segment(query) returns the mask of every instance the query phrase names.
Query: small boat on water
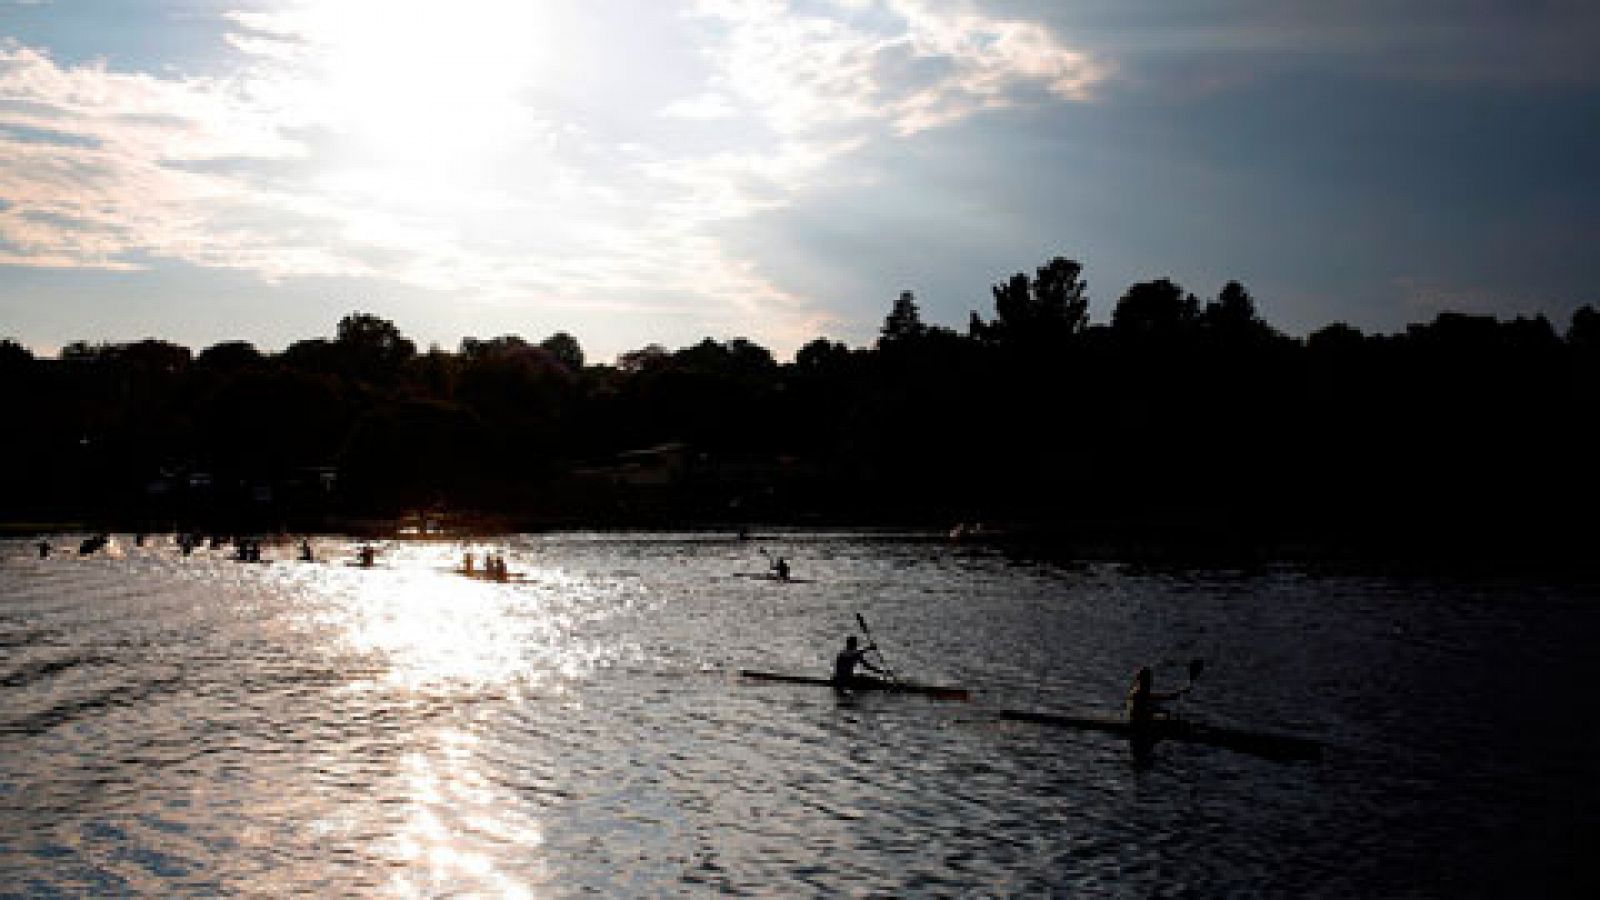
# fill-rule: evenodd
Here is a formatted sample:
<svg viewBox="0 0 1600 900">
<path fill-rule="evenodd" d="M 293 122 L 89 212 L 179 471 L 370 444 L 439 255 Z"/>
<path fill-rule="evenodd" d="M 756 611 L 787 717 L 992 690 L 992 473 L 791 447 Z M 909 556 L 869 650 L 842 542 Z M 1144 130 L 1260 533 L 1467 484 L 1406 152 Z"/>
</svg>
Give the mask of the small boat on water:
<svg viewBox="0 0 1600 900">
<path fill-rule="evenodd" d="M 945 699 L 965 701 L 970 699 L 970 692 L 962 687 L 927 685 L 905 681 L 882 679 L 865 676 L 856 676 L 843 683 L 827 678 L 766 672 L 751 670 L 741 670 L 740 675 L 745 678 L 760 681 L 832 687 L 844 691 L 878 691 L 890 693 L 915 694 Z"/>
<path fill-rule="evenodd" d="M 1251 731 L 1178 719 L 1155 719 L 1146 725 L 1138 726 L 1121 717 L 1089 713 L 1070 714 L 1001 710 L 1000 718 L 1049 726 L 1105 732 L 1127 738 L 1146 737 L 1153 741 L 1171 740 L 1202 744 L 1255 755 L 1278 761 L 1313 760 L 1321 758 L 1323 746 L 1317 741 L 1297 736 Z"/>
<path fill-rule="evenodd" d="M 788 584 L 802 584 L 813 583 L 814 579 L 781 576 L 774 572 L 734 572 L 734 577 Z"/>
<path fill-rule="evenodd" d="M 446 567 L 445 571 L 468 578 L 476 580 L 499 583 L 524 582 L 531 579 L 527 574 L 519 572 L 512 572 L 498 573 L 486 571 L 482 569 L 467 569 L 460 567 Z"/>
</svg>

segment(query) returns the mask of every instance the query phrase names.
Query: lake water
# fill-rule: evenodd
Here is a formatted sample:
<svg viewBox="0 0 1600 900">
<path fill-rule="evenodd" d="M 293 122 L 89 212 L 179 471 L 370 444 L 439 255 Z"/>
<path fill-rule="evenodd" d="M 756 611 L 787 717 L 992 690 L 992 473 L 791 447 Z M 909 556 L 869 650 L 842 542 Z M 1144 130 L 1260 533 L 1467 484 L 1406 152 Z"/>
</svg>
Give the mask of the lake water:
<svg viewBox="0 0 1600 900">
<path fill-rule="evenodd" d="M 319 539 L 320 564 L 291 563 L 292 547 L 267 547 L 271 565 L 236 564 L 220 549 L 183 557 L 165 536 L 78 558 L 75 538 L 41 561 L 29 541 L 0 541 L 0 896 L 696 896 L 719 893 L 777 896 L 1596 896 L 1600 827 L 1599 610 L 1590 587 L 1558 582 L 1318 574 L 1287 567 L 1232 571 L 1039 564 L 918 534 L 788 532 L 743 542 L 712 534 L 569 534 L 522 536 L 472 546 L 500 551 L 523 580 L 497 585 L 453 575 L 463 544 L 383 544 L 374 569 L 352 568 L 353 542 Z M 1190 658 L 1207 662 L 1182 711 L 1191 718 L 1315 737 L 1327 747 L 1321 762 L 1281 763 L 1205 746 L 1163 743 L 1142 767 L 1116 737 L 998 720 L 998 709 L 1115 710 L 1137 664 L 1157 663 L 1157 688 L 1182 686 Z M 861 612 L 901 674 L 975 689 L 969 703 L 741 681 L 740 668 L 823 675 Z M 764 581 L 765 550 L 792 559 L 796 583 Z"/>
</svg>

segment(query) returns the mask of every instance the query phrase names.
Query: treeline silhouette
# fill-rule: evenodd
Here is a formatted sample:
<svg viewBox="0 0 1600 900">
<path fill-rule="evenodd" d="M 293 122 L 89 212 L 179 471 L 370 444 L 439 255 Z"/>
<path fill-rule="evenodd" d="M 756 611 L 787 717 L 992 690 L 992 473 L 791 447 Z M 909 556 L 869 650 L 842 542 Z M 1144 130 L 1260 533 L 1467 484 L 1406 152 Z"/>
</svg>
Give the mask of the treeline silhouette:
<svg viewBox="0 0 1600 900">
<path fill-rule="evenodd" d="M 1545 319 L 1448 314 L 1385 336 L 1334 323 L 1298 340 L 1266 323 L 1245 287 L 1233 282 L 1205 303 L 1167 278 L 1131 285 L 1116 303 L 1109 323 L 1091 323 L 1081 265 L 1059 257 L 993 286 L 992 312 L 973 312 L 964 332 L 924 322 L 912 292 L 897 297 L 872 348 L 854 348 L 819 337 L 784 364 L 750 340 L 706 341 L 674 351 L 655 344 L 623 355 L 612 365 L 589 363 L 573 336 L 466 338 L 455 351 L 419 350 L 393 323 L 363 312 L 344 317 L 332 338 L 303 340 L 274 355 L 237 340 L 193 352 L 163 340 L 65 346 L 56 359 L 39 359 L 14 341 L 0 342 L 0 392 L 10 424 L 0 448 L 0 505 L 10 522 L 78 520 L 132 528 L 309 529 L 418 511 L 492 514 L 517 527 L 592 525 L 735 525 L 767 522 L 937 524 L 978 523 L 1074 548 L 1106 545 L 1236 552 L 1334 546 L 1362 552 L 1585 556 L 1598 504 L 1600 313 L 1584 306 L 1561 334 Z"/>
</svg>

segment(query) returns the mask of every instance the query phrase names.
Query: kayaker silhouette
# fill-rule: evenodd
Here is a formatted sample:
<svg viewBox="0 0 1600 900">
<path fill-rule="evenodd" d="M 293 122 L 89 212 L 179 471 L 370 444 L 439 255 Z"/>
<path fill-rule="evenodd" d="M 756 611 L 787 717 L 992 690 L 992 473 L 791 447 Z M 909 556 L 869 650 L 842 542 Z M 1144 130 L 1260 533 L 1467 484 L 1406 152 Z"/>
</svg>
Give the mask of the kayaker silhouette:
<svg viewBox="0 0 1600 900">
<path fill-rule="evenodd" d="M 758 548 L 762 555 L 767 558 L 773 579 L 787 581 L 790 576 L 790 568 L 786 559 L 781 556 L 774 557 L 765 547 Z"/>
<path fill-rule="evenodd" d="M 854 671 L 860 666 L 882 675 L 889 675 L 887 671 L 867 659 L 866 654 L 876 648 L 872 644 L 862 648 L 854 635 L 847 637 L 844 648 L 836 657 L 834 666 L 833 681 L 837 684 L 846 684 L 859 678 Z"/>
<path fill-rule="evenodd" d="M 1136 672 L 1126 700 L 1126 706 L 1129 722 L 1136 726 L 1145 725 L 1166 714 L 1160 704 L 1180 697 L 1189 692 L 1193 687 L 1192 683 L 1174 691 L 1166 692 L 1157 692 L 1153 690 L 1153 672 L 1149 666 L 1142 666 Z"/>
<path fill-rule="evenodd" d="M 1148 759 L 1158 738 L 1157 723 L 1169 715 L 1160 704 L 1181 697 L 1192 689 L 1194 676 L 1198 674 L 1199 660 L 1191 664 L 1191 681 L 1184 687 L 1170 692 L 1156 692 L 1153 688 L 1153 670 L 1148 666 L 1141 666 L 1136 672 L 1126 700 L 1126 709 L 1129 723 L 1132 727 L 1130 746 L 1135 757 L 1141 760 Z"/>
</svg>

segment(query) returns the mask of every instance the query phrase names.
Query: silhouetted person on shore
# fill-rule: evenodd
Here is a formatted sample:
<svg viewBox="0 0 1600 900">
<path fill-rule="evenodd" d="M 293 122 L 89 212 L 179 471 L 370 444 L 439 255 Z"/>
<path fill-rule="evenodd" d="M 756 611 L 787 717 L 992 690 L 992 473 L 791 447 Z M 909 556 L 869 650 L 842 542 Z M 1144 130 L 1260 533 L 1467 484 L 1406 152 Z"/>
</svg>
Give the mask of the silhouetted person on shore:
<svg viewBox="0 0 1600 900">
<path fill-rule="evenodd" d="M 475 576 L 475 558 L 473 553 L 469 552 L 464 554 L 462 565 L 462 573 L 470 577 Z"/>
<path fill-rule="evenodd" d="M 772 564 L 772 570 L 775 577 L 779 580 L 787 581 L 790 577 L 790 567 L 787 561 L 784 557 L 780 556 L 775 558 Z"/>
<path fill-rule="evenodd" d="M 886 671 L 866 658 L 866 654 L 876 648 L 872 645 L 860 646 L 857 638 L 853 635 L 847 638 L 844 649 L 836 656 L 833 675 L 833 680 L 836 685 L 845 685 L 860 678 L 856 673 L 856 668 L 860 666 L 882 675 L 889 675 Z"/>
<path fill-rule="evenodd" d="M 41 559 L 49 557 L 52 547 L 49 541 L 41 539 L 37 544 L 38 555 Z"/>
<path fill-rule="evenodd" d="M 299 550 L 299 560 L 303 562 L 311 562 L 315 561 L 312 547 L 308 539 L 302 539 Z"/>
<path fill-rule="evenodd" d="M 363 545 L 358 552 L 359 562 L 362 567 L 372 567 L 375 562 L 375 548 L 370 545 Z"/>
</svg>

